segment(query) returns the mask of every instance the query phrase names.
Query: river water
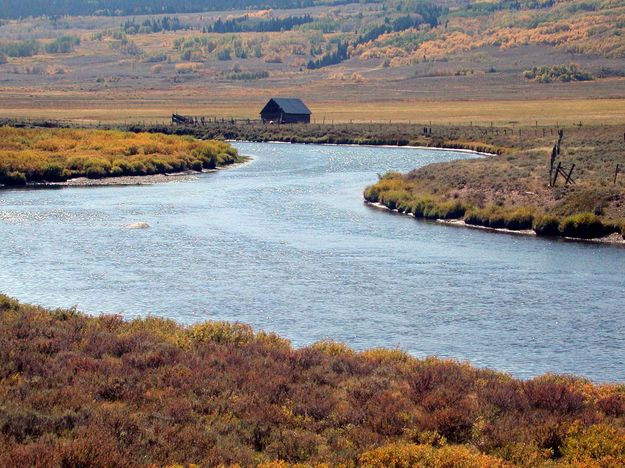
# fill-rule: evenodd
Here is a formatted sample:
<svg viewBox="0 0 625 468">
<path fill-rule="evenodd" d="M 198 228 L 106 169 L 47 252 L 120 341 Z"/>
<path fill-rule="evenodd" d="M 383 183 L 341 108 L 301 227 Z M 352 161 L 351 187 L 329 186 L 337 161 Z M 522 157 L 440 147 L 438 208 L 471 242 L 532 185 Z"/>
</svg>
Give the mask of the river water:
<svg viewBox="0 0 625 468">
<path fill-rule="evenodd" d="M 344 342 L 356 348 L 397 347 L 420 357 L 431 355 L 451 357 L 525 378 L 549 372 L 579 374 L 597 381 L 625 381 L 625 249 L 601 245 L 552 241 L 455 227 L 420 221 L 364 206 L 361 190 L 388 169 L 404 171 L 433 162 L 474 156 L 468 154 L 415 149 L 236 143 L 242 153 L 253 156 L 252 162 L 190 181 L 149 186 L 0 191 L 0 291 L 22 300 L 50 307 L 76 306 L 91 313 L 118 313 L 130 317 L 152 314 L 190 323 L 208 320 L 239 321 L 290 338 L 297 347 L 328 338 Z M 137 230 L 124 227 L 134 222 L 148 222 L 151 229 Z"/>
</svg>

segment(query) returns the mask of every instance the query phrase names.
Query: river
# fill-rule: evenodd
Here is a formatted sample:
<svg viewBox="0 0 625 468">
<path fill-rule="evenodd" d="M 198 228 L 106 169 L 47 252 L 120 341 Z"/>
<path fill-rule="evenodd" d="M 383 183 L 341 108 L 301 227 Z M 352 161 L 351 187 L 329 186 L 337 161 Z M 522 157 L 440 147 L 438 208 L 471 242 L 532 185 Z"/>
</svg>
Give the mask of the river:
<svg viewBox="0 0 625 468">
<path fill-rule="evenodd" d="M 464 153 L 416 149 L 237 143 L 240 153 L 254 156 L 251 162 L 190 181 L 143 186 L 0 191 L 0 291 L 21 300 L 50 307 L 77 307 L 90 313 L 118 313 L 130 318 L 150 314 L 188 323 L 210 320 L 241 321 L 260 329 L 277 332 L 299 346 L 325 339 L 340 340 L 355 348 L 397 347 L 419 357 L 433 355 L 471 361 L 474 365 L 502 370 L 524 379 L 548 372 L 580 374 L 599 382 L 625 381 L 625 249 L 602 245 L 548 240 L 440 225 L 364 206 L 361 190 L 388 169 L 404 171 L 433 162 L 475 156 Z M 124 226 L 145 221 L 152 228 L 138 231 Z"/>
</svg>

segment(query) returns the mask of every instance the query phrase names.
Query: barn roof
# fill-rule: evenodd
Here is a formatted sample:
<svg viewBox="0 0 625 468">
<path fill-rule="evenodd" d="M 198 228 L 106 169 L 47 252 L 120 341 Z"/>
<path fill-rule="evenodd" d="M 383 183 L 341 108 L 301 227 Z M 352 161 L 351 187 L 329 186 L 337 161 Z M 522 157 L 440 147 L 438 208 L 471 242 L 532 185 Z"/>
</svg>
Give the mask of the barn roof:
<svg viewBox="0 0 625 468">
<path fill-rule="evenodd" d="M 300 98 L 272 98 L 267 105 L 268 105 L 273 101 L 281 108 L 284 113 L 289 114 L 306 114 L 308 115 L 313 114 Z M 263 108 L 263 113 L 265 110 Z"/>
</svg>

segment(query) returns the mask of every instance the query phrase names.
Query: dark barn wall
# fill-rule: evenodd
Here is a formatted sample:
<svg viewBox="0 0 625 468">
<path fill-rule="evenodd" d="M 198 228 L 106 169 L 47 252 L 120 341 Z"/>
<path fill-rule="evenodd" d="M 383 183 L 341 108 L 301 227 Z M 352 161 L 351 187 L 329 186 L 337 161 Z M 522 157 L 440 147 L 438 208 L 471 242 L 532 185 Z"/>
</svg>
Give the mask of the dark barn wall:
<svg viewBox="0 0 625 468">
<path fill-rule="evenodd" d="M 286 123 L 310 123 L 311 118 L 310 115 L 302 114 L 285 114 L 283 117 L 283 122 Z"/>
<path fill-rule="evenodd" d="M 278 122 L 285 123 L 310 123 L 311 118 L 310 115 L 304 114 L 283 114 L 280 112 L 276 113 L 272 113 L 266 112 L 261 115 L 263 121 L 267 122 L 272 121 L 278 123 Z"/>
</svg>

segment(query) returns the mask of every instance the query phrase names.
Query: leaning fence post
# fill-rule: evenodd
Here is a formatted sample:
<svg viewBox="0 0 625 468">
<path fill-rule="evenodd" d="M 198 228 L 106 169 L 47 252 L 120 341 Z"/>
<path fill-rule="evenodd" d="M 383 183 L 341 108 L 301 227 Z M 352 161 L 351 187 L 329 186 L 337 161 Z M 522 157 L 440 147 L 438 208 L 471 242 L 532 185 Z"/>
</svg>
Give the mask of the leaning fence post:
<svg viewBox="0 0 625 468">
<path fill-rule="evenodd" d="M 569 183 L 574 183 L 574 182 L 571 177 L 576 165 L 574 164 L 573 164 L 566 178 L 566 182 L 567 186 Z"/>
<path fill-rule="evenodd" d="M 556 186 L 557 179 L 561 169 L 562 164 L 563 163 L 559 162 L 556 170 L 555 173 L 552 184 L 552 188 Z"/>
</svg>

